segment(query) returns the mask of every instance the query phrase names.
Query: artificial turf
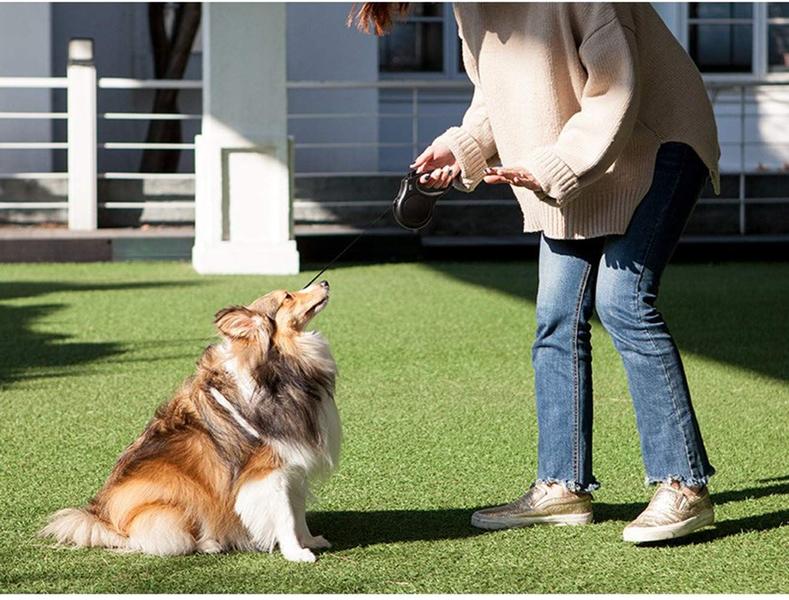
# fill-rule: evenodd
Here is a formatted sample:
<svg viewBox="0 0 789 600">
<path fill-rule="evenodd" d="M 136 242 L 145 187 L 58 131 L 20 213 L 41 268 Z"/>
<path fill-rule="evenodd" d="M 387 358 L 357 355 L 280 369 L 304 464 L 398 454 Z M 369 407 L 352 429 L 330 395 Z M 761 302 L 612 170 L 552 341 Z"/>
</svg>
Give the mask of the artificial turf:
<svg viewBox="0 0 789 600">
<path fill-rule="evenodd" d="M 10 265 L 0 270 L 0 592 L 785 592 L 789 583 L 787 419 L 789 360 L 786 302 L 789 297 L 789 264 L 672 265 L 665 275 L 660 304 L 682 351 L 695 405 L 712 462 L 720 472 L 710 484 L 718 525 L 671 544 L 635 548 L 621 541 L 621 529 L 647 502 L 634 417 L 620 360 L 598 322 L 593 327 L 595 383 L 595 472 L 604 485 L 595 495 L 595 523 L 585 527 L 540 527 L 481 534 L 468 525 L 472 509 L 520 496 L 535 474 L 536 430 L 530 346 L 534 333 L 535 263 L 434 263 L 339 267 L 330 272 L 332 303 L 313 323 L 329 337 L 340 371 L 337 394 L 345 435 L 340 470 L 320 491 L 308 518 L 311 528 L 336 544 L 313 565 L 288 563 L 278 554 L 241 553 L 167 558 L 56 548 L 34 536 L 49 512 L 84 503 L 100 486 L 121 450 L 138 434 L 157 406 L 189 375 L 202 348 L 212 340 L 212 314 L 222 306 L 249 301 L 275 287 L 300 287 L 307 277 L 199 277 L 184 262 L 73 265 Z"/>
</svg>

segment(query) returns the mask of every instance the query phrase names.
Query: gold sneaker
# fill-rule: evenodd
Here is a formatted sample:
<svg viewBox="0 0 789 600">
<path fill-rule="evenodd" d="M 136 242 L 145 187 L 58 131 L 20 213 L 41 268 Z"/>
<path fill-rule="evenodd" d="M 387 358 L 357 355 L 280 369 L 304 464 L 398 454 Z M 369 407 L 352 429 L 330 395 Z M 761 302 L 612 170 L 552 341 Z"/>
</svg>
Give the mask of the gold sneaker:
<svg viewBox="0 0 789 600">
<path fill-rule="evenodd" d="M 569 491 L 560 484 L 532 484 L 528 491 L 519 499 L 509 504 L 480 510 L 473 513 L 471 523 L 474 527 L 491 530 L 528 526 L 536 524 L 575 525 L 589 524 L 592 520 L 592 495 L 588 493 L 575 493 Z"/>
<path fill-rule="evenodd" d="M 714 511 L 707 488 L 696 495 L 688 496 L 681 490 L 664 483 L 658 488 L 646 509 L 623 530 L 623 539 L 628 542 L 639 543 L 659 541 L 681 537 L 701 528 L 714 523 Z"/>
</svg>

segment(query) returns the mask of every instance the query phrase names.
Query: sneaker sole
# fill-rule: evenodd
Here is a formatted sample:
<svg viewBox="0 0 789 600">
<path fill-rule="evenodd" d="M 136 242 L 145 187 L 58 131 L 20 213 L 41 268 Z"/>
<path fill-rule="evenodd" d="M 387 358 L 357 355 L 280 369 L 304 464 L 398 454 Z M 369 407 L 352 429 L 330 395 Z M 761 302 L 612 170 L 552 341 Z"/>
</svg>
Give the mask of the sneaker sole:
<svg viewBox="0 0 789 600">
<path fill-rule="evenodd" d="M 471 525 L 477 528 L 488 530 L 496 530 L 523 527 L 534 525 L 545 524 L 561 526 L 585 525 L 591 523 L 594 515 L 590 512 L 589 513 L 558 515 L 550 515 L 533 517 L 505 518 L 487 519 L 476 514 L 472 514 Z"/>
<path fill-rule="evenodd" d="M 685 536 L 699 529 L 714 524 L 714 512 L 711 510 L 706 510 L 700 514 L 678 523 L 668 525 L 651 527 L 640 527 L 626 528 L 623 532 L 623 540 L 628 542 L 637 543 L 642 543 L 669 540 Z"/>
</svg>

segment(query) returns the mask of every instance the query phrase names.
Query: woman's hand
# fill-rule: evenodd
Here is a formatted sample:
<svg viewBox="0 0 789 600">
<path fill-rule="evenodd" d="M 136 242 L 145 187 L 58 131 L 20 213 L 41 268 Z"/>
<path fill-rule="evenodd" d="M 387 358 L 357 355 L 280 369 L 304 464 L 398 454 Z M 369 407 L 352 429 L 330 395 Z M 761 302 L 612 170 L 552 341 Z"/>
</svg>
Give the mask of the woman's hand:
<svg viewBox="0 0 789 600">
<path fill-rule="evenodd" d="M 525 169 L 518 167 L 495 167 L 485 169 L 484 181 L 489 184 L 508 184 L 526 188 L 533 191 L 542 191 L 541 186 L 531 173 Z"/>
<path fill-rule="evenodd" d="M 426 187 L 439 189 L 448 187 L 452 181 L 461 171 L 460 167 L 451 150 L 445 145 L 438 143 L 434 143 L 426 149 L 416 158 L 409 168 L 416 169 L 416 173 L 425 173 L 419 179 L 419 183 Z"/>
</svg>

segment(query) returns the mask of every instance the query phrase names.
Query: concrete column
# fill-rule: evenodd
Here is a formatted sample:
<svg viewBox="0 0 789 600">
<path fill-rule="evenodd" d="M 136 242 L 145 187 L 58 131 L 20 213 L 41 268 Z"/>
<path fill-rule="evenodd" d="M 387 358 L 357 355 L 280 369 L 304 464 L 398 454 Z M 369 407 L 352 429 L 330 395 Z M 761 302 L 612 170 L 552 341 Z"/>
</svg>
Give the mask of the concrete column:
<svg viewBox="0 0 789 600">
<path fill-rule="evenodd" d="M 292 232 L 291 188 L 287 128 L 286 54 L 286 12 L 284 3 L 205 3 L 203 19 L 203 122 L 201 135 L 196 136 L 196 225 L 193 266 L 200 273 L 249 274 L 292 274 L 298 272 L 299 258 Z"/>
</svg>

